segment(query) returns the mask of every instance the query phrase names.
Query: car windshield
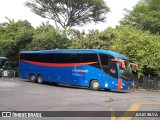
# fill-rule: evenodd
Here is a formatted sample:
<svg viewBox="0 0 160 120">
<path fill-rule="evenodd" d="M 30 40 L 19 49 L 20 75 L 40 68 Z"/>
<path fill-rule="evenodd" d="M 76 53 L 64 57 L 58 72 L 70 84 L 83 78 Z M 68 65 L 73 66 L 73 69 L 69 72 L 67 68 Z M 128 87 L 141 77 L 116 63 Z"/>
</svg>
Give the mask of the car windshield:
<svg viewBox="0 0 160 120">
<path fill-rule="evenodd" d="M 128 60 L 127 59 L 123 60 L 125 59 L 121 60 L 125 62 L 125 67 L 123 70 L 120 63 L 119 65 L 120 71 L 120 76 L 121 78 L 131 80 L 132 78 L 132 72 L 131 67 Z"/>
</svg>

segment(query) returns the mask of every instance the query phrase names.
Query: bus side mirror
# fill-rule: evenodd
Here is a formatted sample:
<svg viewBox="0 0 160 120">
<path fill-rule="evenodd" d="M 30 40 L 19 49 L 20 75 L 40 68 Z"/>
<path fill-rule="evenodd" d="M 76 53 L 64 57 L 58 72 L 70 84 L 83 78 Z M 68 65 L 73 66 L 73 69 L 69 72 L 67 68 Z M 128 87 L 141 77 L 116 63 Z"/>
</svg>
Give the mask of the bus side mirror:
<svg viewBox="0 0 160 120">
<path fill-rule="evenodd" d="M 132 63 L 129 64 L 136 67 L 136 71 L 140 70 L 139 69 L 138 64 Z"/>
<path fill-rule="evenodd" d="M 111 61 L 120 63 L 123 70 L 125 68 L 125 64 L 122 60 L 112 59 L 111 60 Z"/>
</svg>

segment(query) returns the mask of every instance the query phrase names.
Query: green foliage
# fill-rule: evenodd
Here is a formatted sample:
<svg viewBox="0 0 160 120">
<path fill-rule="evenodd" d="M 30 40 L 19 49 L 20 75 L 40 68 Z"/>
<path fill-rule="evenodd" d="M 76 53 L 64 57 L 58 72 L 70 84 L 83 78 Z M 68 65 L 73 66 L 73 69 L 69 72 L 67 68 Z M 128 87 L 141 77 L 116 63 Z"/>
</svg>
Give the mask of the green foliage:
<svg viewBox="0 0 160 120">
<path fill-rule="evenodd" d="M 149 31 L 153 34 L 160 34 L 160 0 L 142 0 L 134 7 L 133 11 L 127 11 L 126 17 L 121 21 L 122 26 L 123 25 L 126 25 L 133 26 L 144 31 Z"/>
<path fill-rule="evenodd" d="M 110 42 L 108 37 L 106 36 L 104 35 L 106 34 L 101 33 L 97 30 L 91 30 L 85 37 L 82 32 L 81 34 L 79 31 L 75 31 L 75 34 L 73 39 L 72 37 L 72 41 L 70 45 L 70 48 L 87 48 L 102 49 L 108 49 L 110 45 Z"/>
<path fill-rule="evenodd" d="M 29 7 L 34 13 L 42 17 L 51 19 L 55 21 L 56 27 L 58 22 L 63 28 L 66 28 L 74 26 L 82 26 L 93 21 L 93 22 L 97 23 L 98 22 L 104 22 L 105 18 L 106 18 L 105 14 L 109 12 L 109 8 L 108 8 L 103 0 L 32 0 L 31 2 L 29 1 L 25 3 L 25 6 Z"/>
<path fill-rule="evenodd" d="M 143 75 L 147 75 L 160 76 L 160 65 L 159 67 L 160 57 L 160 36 L 158 35 L 152 35 L 148 33 L 150 32 L 145 32 L 143 33 L 142 31 L 127 27 L 118 27 L 115 29 L 110 29 L 106 31 L 112 33 L 114 37 L 112 40 L 111 46 L 110 49 L 114 51 L 118 52 L 125 55 L 129 57 L 131 61 L 136 62 L 139 66 L 140 67 L 139 72 L 139 76 Z"/>
<path fill-rule="evenodd" d="M 16 42 L 13 40 L 0 40 L 0 47 L 1 45 L 0 50 L 0 56 L 6 56 L 10 53 L 8 52 L 13 50 L 12 49 L 11 46 Z"/>
<path fill-rule="evenodd" d="M 37 50 L 59 48 L 66 48 L 68 43 L 68 39 L 66 39 L 66 37 L 58 33 L 51 25 L 47 24 L 41 24 L 43 25 L 36 29 L 34 29 L 28 21 L 22 21 L 20 20 L 16 22 L 13 20 L 8 19 L 9 21 L 10 22 L 1 23 L 0 26 L 0 52 L 1 56 L 5 56 L 11 59 L 12 59 L 14 66 L 17 66 L 18 64 L 18 55 L 20 51 L 25 50 Z"/>
<path fill-rule="evenodd" d="M 28 45 L 32 42 L 34 31 L 35 30 L 31 30 L 23 28 L 22 30 L 21 28 L 21 32 L 20 30 L 15 37 L 16 41 L 15 43 L 15 47 L 18 47 L 19 50 L 21 50 L 25 49 L 27 45 Z"/>
<path fill-rule="evenodd" d="M 16 40 L 17 33 L 18 35 L 22 30 L 23 29 L 28 30 L 32 30 L 33 28 L 30 23 L 26 20 L 22 21 L 23 20 L 20 20 L 16 22 L 13 21 L 15 20 L 11 20 L 7 18 L 9 21 L 10 22 L 5 22 L 0 24 L 0 40 L 8 40 L 8 39 L 12 40 Z"/>
<path fill-rule="evenodd" d="M 60 48 L 58 49 L 66 48 L 68 43 L 68 40 L 53 28 L 52 26 L 48 25 L 43 25 L 41 26 L 35 30 L 35 34 L 34 32 L 32 43 L 27 46 L 27 50 L 44 50 L 51 49 Z"/>
<path fill-rule="evenodd" d="M 31 40 L 32 42 L 33 30 L 34 30 L 30 23 L 28 21 L 24 20 L 25 21 L 20 20 L 16 22 L 7 18 L 9 22 L 1 23 L 0 26 L 0 35 L 1 49 L 1 54 L 12 59 L 13 62 L 14 60 L 14 65 L 17 66 L 18 60 L 18 53 L 28 45 L 26 44 L 30 44 Z"/>
</svg>

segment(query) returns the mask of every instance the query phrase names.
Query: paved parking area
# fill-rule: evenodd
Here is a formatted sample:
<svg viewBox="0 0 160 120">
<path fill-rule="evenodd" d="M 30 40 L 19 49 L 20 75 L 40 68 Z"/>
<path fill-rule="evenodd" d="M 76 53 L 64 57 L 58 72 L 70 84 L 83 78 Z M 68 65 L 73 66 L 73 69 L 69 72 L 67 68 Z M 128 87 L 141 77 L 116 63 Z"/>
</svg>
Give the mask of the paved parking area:
<svg viewBox="0 0 160 120">
<path fill-rule="evenodd" d="M 80 88 L 60 85 L 56 86 L 49 84 L 42 84 L 32 83 L 26 80 L 16 78 L 13 80 L 4 78 L 0 78 L 0 111 L 114 111 L 128 111 L 160 111 L 160 92 L 138 91 L 119 92 L 115 91 L 93 91 L 86 88 Z M 62 120 L 67 119 L 80 120 L 84 119 L 88 120 L 104 120 L 109 119 L 113 120 L 117 119 L 124 120 L 123 119 L 113 114 L 113 117 L 109 117 L 105 118 L 106 117 L 92 118 L 93 117 L 85 118 L 77 118 L 79 117 L 69 118 L 56 117 L 48 118 L 33 118 L 37 120 L 42 119 L 49 119 Z M 132 117 L 124 117 L 128 120 L 133 119 L 133 120 L 140 119 L 150 120 L 151 119 L 155 120 L 160 118 L 158 117 L 138 117 L 140 118 Z M 16 120 L 21 118 L 11 118 Z M 2 119 L 8 119 L 7 117 Z M 27 119 L 26 117 L 22 119 Z"/>
</svg>

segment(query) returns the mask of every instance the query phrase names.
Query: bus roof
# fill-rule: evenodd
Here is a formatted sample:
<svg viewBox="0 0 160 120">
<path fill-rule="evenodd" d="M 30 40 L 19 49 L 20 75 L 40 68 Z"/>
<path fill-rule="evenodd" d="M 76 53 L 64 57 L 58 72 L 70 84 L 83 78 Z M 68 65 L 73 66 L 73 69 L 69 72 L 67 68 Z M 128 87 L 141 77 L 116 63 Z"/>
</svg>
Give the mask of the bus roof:
<svg viewBox="0 0 160 120">
<path fill-rule="evenodd" d="M 109 50 L 95 49 L 50 49 L 52 50 L 47 50 L 33 51 L 23 51 L 19 53 L 73 53 L 77 54 L 80 53 L 78 54 L 83 53 L 81 54 L 86 53 L 95 53 L 106 54 L 111 55 L 117 58 L 126 59 L 127 59 L 127 57 L 123 55 L 116 52 L 111 51 Z"/>
</svg>

